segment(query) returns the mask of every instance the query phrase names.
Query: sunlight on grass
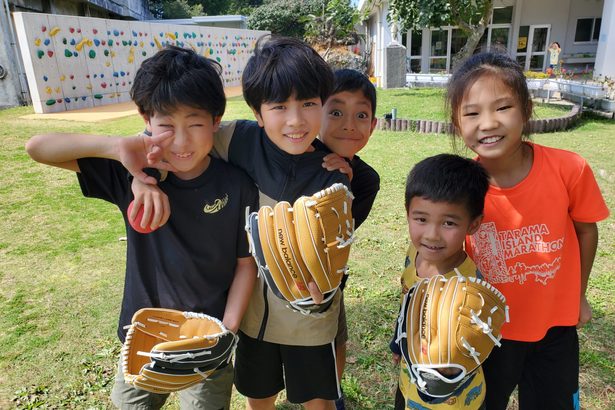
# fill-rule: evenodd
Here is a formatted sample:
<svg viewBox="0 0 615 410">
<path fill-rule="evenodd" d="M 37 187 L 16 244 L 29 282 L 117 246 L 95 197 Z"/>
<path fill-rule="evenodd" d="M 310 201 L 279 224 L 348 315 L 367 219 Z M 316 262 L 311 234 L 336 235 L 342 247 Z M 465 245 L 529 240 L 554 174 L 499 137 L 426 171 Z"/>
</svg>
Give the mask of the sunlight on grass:
<svg viewBox="0 0 615 410">
<path fill-rule="evenodd" d="M 144 121 L 135 115 L 117 120 L 97 123 L 27 120 L 19 117 L 32 112 L 31 106 L 0 111 L 0 165 L 3 177 L 0 186 L 0 205 L 3 211 L 0 239 L 0 332 L 0 408 L 109 408 L 108 397 L 116 369 L 119 346 L 116 330 L 123 287 L 126 243 L 118 239 L 125 235 L 122 217 L 114 206 L 98 200 L 82 198 L 75 174 L 33 163 L 22 148 L 31 135 L 46 132 L 72 132 L 111 135 L 132 135 L 142 130 Z M 398 369 L 392 366 L 388 345 L 399 304 L 399 275 L 402 268 L 408 237 L 403 200 L 403 189 L 406 176 L 413 164 L 424 157 L 452 150 L 449 136 L 378 131 L 360 155 L 381 174 L 381 189 L 369 219 L 357 232 L 358 242 L 353 246 L 350 264 L 351 275 L 345 292 L 350 336 L 347 369 L 342 384 L 346 393 L 348 409 L 391 410 Z M 615 305 L 613 301 L 615 290 L 615 217 L 599 223 L 600 241 L 588 292 L 594 311 L 594 321 L 580 331 L 582 404 L 585 409 L 615 409 L 615 345 Z M 615 209 L 615 146 L 613 142 L 615 122 L 587 116 L 573 131 L 532 136 L 537 143 L 576 151 L 590 162 L 610 209 Z M 378 117 L 397 107 L 400 118 L 444 119 L 441 89 L 378 90 Z M 225 119 L 253 118 L 252 113 L 240 96 L 229 99 Z M 561 107 L 538 106 L 537 116 L 562 115 Z M 232 409 L 243 409 L 244 399 L 235 393 Z M 278 409 L 298 409 L 280 398 Z M 171 399 L 166 409 L 178 408 L 177 400 Z"/>
</svg>

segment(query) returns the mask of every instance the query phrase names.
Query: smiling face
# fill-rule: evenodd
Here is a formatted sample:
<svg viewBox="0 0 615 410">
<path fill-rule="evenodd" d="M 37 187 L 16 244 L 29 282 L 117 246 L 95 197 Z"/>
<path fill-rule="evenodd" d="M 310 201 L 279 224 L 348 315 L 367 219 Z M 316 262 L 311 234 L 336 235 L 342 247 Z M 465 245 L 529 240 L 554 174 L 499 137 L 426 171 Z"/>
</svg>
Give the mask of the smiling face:
<svg viewBox="0 0 615 410">
<path fill-rule="evenodd" d="M 213 135 L 220 123 L 220 117 L 214 117 L 207 111 L 186 106 L 181 106 L 170 114 L 162 114 L 156 113 L 146 121 L 154 136 L 166 131 L 173 131 L 174 135 L 170 142 L 162 147 L 164 160 L 169 163 L 177 169 L 176 176 L 181 179 L 187 180 L 195 178 L 202 174 L 208 166 L 210 161 L 209 154 L 213 146 Z"/>
<path fill-rule="evenodd" d="M 332 95 L 326 102 L 323 109 L 322 123 L 320 133 L 320 138 L 327 147 L 340 156 L 350 159 L 366 145 L 378 120 L 372 117 L 372 108 L 371 103 L 359 89 L 355 91 L 345 91 Z"/>
<path fill-rule="evenodd" d="M 480 157 L 482 161 L 498 160 L 509 157 L 519 150 L 522 144 L 522 136 L 524 125 L 523 111 L 520 102 L 513 91 L 494 75 L 484 75 L 475 82 L 463 97 L 459 111 L 459 122 L 460 134 L 466 145 Z"/>
<path fill-rule="evenodd" d="M 465 258 L 463 247 L 466 235 L 474 233 L 480 224 L 482 216 L 472 219 L 465 204 L 455 204 L 441 201 L 436 202 L 420 197 L 413 197 L 410 202 L 408 212 L 409 233 L 412 242 L 418 252 L 421 262 L 437 268 L 438 272 L 443 274 L 458 266 Z"/>
<path fill-rule="evenodd" d="M 254 113 L 259 125 L 263 127 L 268 137 L 277 147 L 290 154 L 295 155 L 302 154 L 311 148 L 311 144 L 318 134 L 321 125 L 322 103 L 319 97 L 302 100 L 297 100 L 293 94 L 287 101 L 277 103 L 271 102 L 263 103 L 260 108 L 260 113 L 254 110 Z"/>
</svg>

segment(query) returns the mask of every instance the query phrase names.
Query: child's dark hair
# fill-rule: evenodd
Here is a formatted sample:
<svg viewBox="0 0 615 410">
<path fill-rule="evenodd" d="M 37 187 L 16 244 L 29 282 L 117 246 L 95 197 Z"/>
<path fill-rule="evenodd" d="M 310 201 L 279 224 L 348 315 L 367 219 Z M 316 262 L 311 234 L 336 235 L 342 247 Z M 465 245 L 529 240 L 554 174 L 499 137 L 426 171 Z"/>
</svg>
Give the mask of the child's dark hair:
<svg viewBox="0 0 615 410">
<path fill-rule="evenodd" d="M 464 204 L 472 219 L 476 218 L 483 213 L 485 197 L 489 186 L 488 174 L 481 164 L 475 161 L 452 154 L 441 154 L 424 159 L 417 163 L 410 172 L 406 182 L 405 200 L 406 214 L 413 197 L 420 197 L 435 202 L 446 202 L 454 204 Z"/>
<path fill-rule="evenodd" d="M 528 123 L 531 117 L 533 107 L 525 76 L 521 67 L 517 62 L 505 54 L 501 53 L 484 52 L 473 55 L 454 72 L 448 84 L 448 89 L 446 97 L 446 104 L 453 123 L 454 134 L 459 135 L 460 131 L 460 108 L 464 97 L 468 91 L 481 76 L 488 75 L 496 77 L 504 83 L 518 99 L 524 122 L 524 135 L 528 135 Z"/>
<path fill-rule="evenodd" d="M 371 102 L 372 118 L 375 117 L 376 105 L 377 100 L 376 97 L 376 90 L 374 86 L 364 74 L 356 70 L 350 69 L 339 69 L 334 72 L 335 83 L 332 95 L 346 91 L 352 92 L 357 91 L 361 91 L 364 96 Z"/>
<path fill-rule="evenodd" d="M 169 45 L 144 61 L 136 73 L 130 95 L 137 106 L 140 113 L 150 117 L 156 113 L 165 114 L 173 113 L 179 105 L 183 105 L 204 110 L 210 113 L 213 117 L 222 116 L 225 110 L 226 102 L 221 76 L 222 69 L 218 63 L 197 54 L 191 50 Z"/>
<path fill-rule="evenodd" d="M 242 75 L 242 85 L 244 98 L 248 105 L 259 113 L 262 103 L 284 102 L 292 96 L 299 100 L 309 99 L 319 97 L 323 104 L 331 93 L 334 81 L 332 70 L 320 55 L 312 48 L 301 40 L 287 37 L 271 37 L 265 36 L 258 40 L 253 54 L 248 61 Z"/>
</svg>

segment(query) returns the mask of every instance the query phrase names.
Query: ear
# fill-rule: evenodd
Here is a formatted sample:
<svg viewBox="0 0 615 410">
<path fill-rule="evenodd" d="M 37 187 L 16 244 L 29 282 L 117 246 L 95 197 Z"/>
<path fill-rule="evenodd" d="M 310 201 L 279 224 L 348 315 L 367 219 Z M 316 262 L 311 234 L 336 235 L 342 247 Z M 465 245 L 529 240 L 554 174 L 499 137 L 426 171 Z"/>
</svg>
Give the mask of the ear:
<svg viewBox="0 0 615 410">
<path fill-rule="evenodd" d="M 261 115 L 260 112 L 253 108 L 252 107 L 252 111 L 257 121 L 259 126 L 262 128 L 264 127 L 264 123 Z"/>
<path fill-rule="evenodd" d="M 221 121 L 222 117 L 223 116 L 217 116 L 213 118 L 213 132 L 217 132 L 220 126 Z"/>
<path fill-rule="evenodd" d="M 144 121 L 146 126 L 146 130 L 150 132 L 151 132 L 151 127 L 150 118 L 147 114 L 143 113 L 139 113 L 142 118 Z"/>
<path fill-rule="evenodd" d="M 377 120 L 378 121 L 376 117 L 375 116 L 372 120 L 370 130 L 370 137 L 373 132 L 377 124 Z"/>
<path fill-rule="evenodd" d="M 483 215 L 481 214 L 472 221 L 469 226 L 467 231 L 467 235 L 471 235 L 475 233 L 478 229 L 483 219 Z"/>
</svg>

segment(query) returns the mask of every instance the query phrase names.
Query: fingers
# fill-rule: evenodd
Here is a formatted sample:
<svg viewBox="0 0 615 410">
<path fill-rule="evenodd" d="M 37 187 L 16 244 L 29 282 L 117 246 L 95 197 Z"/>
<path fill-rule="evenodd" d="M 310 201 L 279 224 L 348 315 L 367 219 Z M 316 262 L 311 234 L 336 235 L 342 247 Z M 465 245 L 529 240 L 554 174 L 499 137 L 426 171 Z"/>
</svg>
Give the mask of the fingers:
<svg viewBox="0 0 615 410">
<path fill-rule="evenodd" d="M 155 178 L 148 175 L 142 170 L 136 171 L 136 170 L 132 172 L 132 176 L 134 177 L 145 184 L 150 185 L 155 185 L 159 182 Z"/>
<path fill-rule="evenodd" d="M 308 289 L 313 300 L 315 304 L 319 304 L 323 302 L 324 297 L 323 295 L 314 281 L 312 281 L 308 283 Z"/>
</svg>

